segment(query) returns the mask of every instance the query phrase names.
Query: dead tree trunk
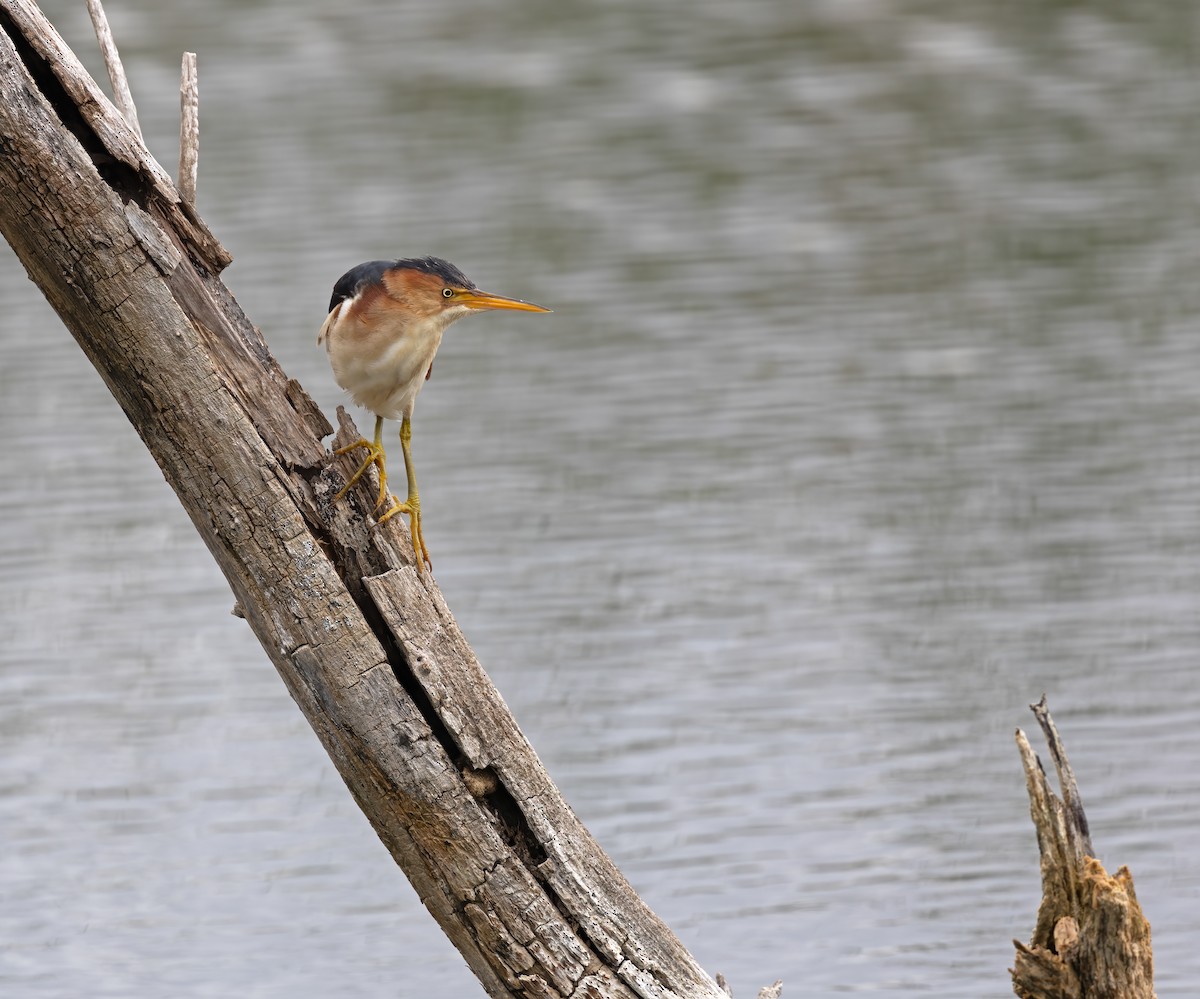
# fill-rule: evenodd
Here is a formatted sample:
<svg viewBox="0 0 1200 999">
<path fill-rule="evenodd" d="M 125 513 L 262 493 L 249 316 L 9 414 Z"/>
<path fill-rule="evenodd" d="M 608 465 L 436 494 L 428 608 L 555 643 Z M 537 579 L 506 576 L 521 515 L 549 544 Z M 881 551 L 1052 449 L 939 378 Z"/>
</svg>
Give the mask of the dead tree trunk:
<svg viewBox="0 0 1200 999">
<path fill-rule="evenodd" d="M 382 530 L 366 530 L 365 510 L 328 503 L 352 459 L 333 464 L 321 441 L 332 429 L 298 384 L 287 379 L 218 276 L 230 258 L 30 0 L 0 0 L 0 227 L 28 271 L 100 373 L 160 466 L 226 576 L 247 619 L 372 825 L 491 996 L 721 997 L 725 995 L 630 887 L 564 801 L 471 652 L 430 576 L 416 574 L 406 530 L 397 516 Z"/>
<path fill-rule="evenodd" d="M 1094 857 L 1089 828 L 1072 771 L 1044 699 L 1032 707 L 1046 737 L 1062 791 L 1061 799 L 1049 787 L 1046 774 L 1023 732 L 1015 733 L 1025 770 L 1031 810 L 1039 845 L 1043 895 L 1030 945 L 1014 941 L 1017 953 L 1012 975 L 1014 992 L 1025 999 L 1155 999 L 1150 927 L 1135 897 L 1132 875 L 1124 865 L 1111 877 Z"/>
</svg>

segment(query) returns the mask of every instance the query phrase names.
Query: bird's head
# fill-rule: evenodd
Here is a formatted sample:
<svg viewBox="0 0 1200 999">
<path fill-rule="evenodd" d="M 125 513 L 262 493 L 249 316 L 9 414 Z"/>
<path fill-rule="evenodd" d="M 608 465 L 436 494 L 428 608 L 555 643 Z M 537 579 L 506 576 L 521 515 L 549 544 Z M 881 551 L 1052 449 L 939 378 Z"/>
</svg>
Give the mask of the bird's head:
<svg viewBox="0 0 1200 999">
<path fill-rule="evenodd" d="M 544 313 L 552 310 L 520 300 L 482 291 L 455 266 L 437 256 L 398 260 L 388 264 L 379 277 L 391 298 L 404 303 L 417 319 L 440 319 L 445 325 L 470 313 L 492 310 L 509 310 Z"/>
</svg>

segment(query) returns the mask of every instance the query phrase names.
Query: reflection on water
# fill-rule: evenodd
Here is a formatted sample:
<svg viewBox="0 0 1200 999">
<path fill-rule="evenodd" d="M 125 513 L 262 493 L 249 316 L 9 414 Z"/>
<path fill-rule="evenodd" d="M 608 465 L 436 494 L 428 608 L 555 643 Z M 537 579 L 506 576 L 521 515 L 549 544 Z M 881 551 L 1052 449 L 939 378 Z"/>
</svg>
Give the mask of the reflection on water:
<svg viewBox="0 0 1200 999">
<path fill-rule="evenodd" d="M 287 368 L 332 412 L 340 399 L 314 341 L 332 279 L 361 258 L 431 252 L 451 258 L 481 283 L 556 309 L 537 330 L 497 314 L 453 327 L 414 421 L 429 542 L 448 601 L 569 799 L 648 900 L 741 995 L 778 976 L 798 989 L 956 996 L 1004 992 L 1012 938 L 1028 936 L 1038 898 L 1036 850 L 1011 732 L 1045 690 L 1072 752 L 1104 862 L 1131 864 L 1154 931 L 1160 990 L 1182 994 L 1199 978 L 1200 870 L 1185 847 L 1200 816 L 1200 697 L 1193 676 L 1200 640 L 1195 405 L 1200 261 L 1195 13 L 1183 2 L 1117 20 L 1069 6 L 1024 17 L 989 4 L 894 7 L 874 2 L 797 4 L 258 5 L 233 11 L 142 2 L 111 8 L 151 145 L 172 163 L 178 51 L 199 50 L 204 135 L 200 207 L 238 259 L 226 277 Z M 230 603 L 225 585 L 138 441 L 61 327 L 6 253 L 0 371 L 3 481 L 0 809 L 3 831 L 0 983 L 25 995 L 474 995 L 473 980 L 396 874 Z M 80 10 L 47 4 L 75 46 L 95 65 Z"/>
</svg>

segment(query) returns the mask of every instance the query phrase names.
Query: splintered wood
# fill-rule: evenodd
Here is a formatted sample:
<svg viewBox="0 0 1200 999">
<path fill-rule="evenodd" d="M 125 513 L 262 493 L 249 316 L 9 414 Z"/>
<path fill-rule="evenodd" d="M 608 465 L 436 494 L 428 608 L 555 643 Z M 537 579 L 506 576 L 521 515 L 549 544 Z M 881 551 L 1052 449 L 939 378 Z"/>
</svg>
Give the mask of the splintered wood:
<svg viewBox="0 0 1200 999">
<path fill-rule="evenodd" d="M 1039 849 L 1043 893 L 1034 933 L 1028 946 L 1014 940 L 1017 952 L 1011 973 L 1015 995 L 1030 999 L 1155 999 L 1150 927 L 1137 901 L 1132 876 L 1125 866 L 1110 876 L 1094 856 L 1089 829 L 1072 771 L 1044 699 L 1032 707 L 1046 737 L 1062 791 L 1061 799 L 1050 787 L 1044 769 L 1023 732 L 1017 729 L 1016 739 L 1023 762 Z"/>
</svg>

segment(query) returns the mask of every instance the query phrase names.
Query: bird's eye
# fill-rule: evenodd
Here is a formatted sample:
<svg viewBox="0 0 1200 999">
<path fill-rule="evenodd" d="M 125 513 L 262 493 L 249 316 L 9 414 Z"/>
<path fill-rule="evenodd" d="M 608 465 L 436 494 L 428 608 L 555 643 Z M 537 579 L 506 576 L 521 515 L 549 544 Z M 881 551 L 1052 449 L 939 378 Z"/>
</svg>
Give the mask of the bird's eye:
<svg viewBox="0 0 1200 999">
<path fill-rule="evenodd" d="M 452 288 L 447 287 L 444 288 L 442 293 L 443 297 L 448 299 L 454 297 L 454 292 Z"/>
</svg>

